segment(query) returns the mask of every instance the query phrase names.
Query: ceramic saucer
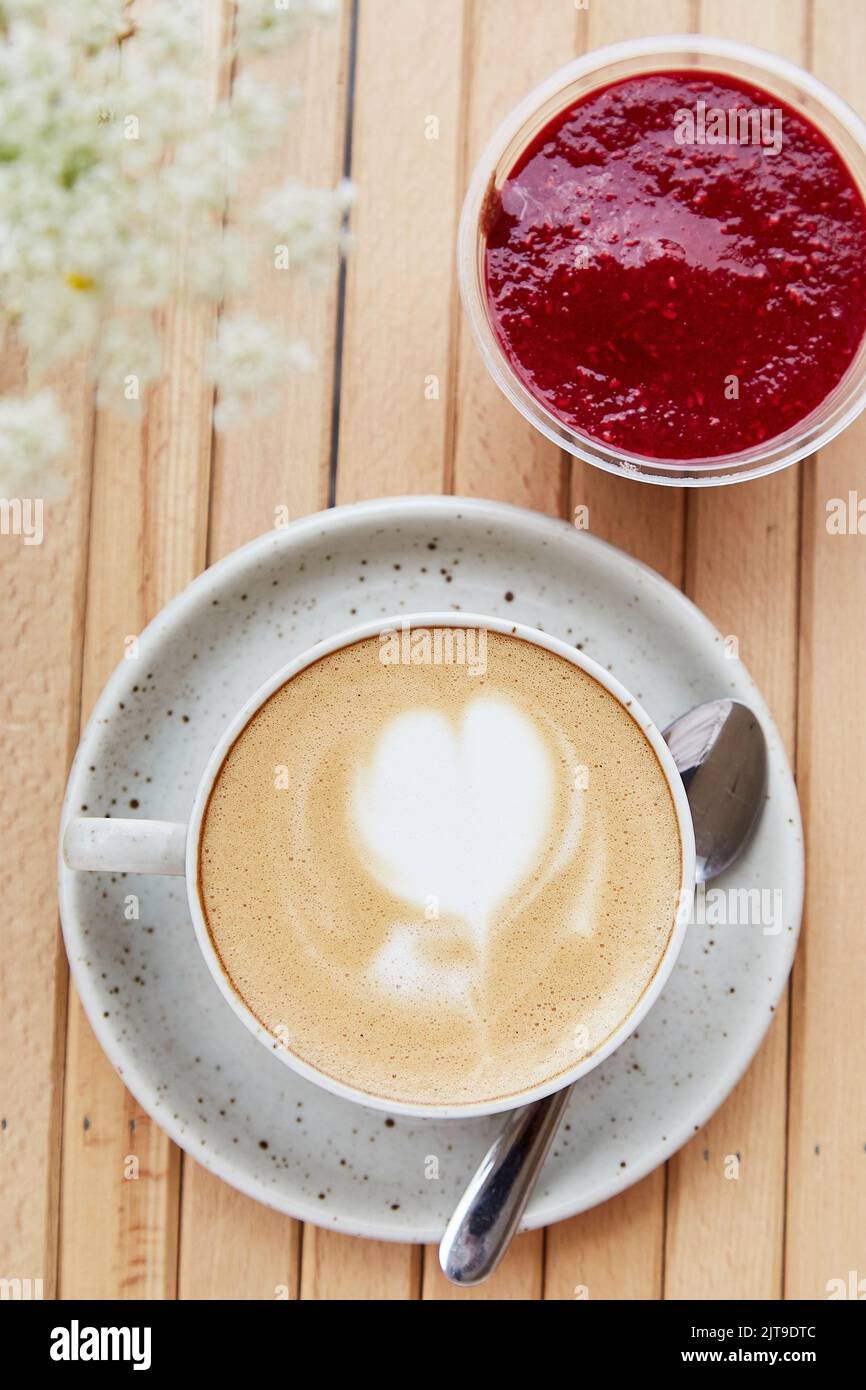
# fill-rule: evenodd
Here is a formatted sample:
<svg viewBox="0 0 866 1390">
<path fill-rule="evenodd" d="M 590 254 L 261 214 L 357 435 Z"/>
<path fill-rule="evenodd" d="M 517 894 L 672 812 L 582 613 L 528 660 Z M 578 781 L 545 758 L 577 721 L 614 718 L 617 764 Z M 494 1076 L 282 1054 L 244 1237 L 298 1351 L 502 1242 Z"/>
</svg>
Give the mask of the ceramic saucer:
<svg viewBox="0 0 866 1390">
<path fill-rule="evenodd" d="M 447 608 L 513 617 L 576 644 L 609 669 L 633 692 L 660 727 L 699 701 L 730 694 L 754 707 L 770 742 L 768 800 L 758 834 L 744 857 L 719 883 L 722 904 L 701 903 L 673 975 L 636 1036 L 577 1085 L 565 1123 L 529 1207 L 525 1225 L 542 1226 L 604 1201 L 657 1166 L 699 1129 L 744 1073 L 771 1020 L 792 963 L 802 907 L 803 849 L 797 794 L 779 737 L 753 681 L 704 616 L 679 591 L 637 561 L 571 525 L 495 502 L 416 497 L 357 504 L 318 514 L 257 539 L 202 574 L 141 634 L 138 658 L 123 661 L 101 696 L 73 763 L 63 813 L 186 819 L 209 752 L 224 726 L 260 684 L 293 656 L 330 634 L 375 617 Z M 197 950 L 182 880 L 74 873 L 60 866 L 60 903 L 66 944 L 79 993 L 101 1044 L 141 1106 L 197 1161 L 242 1191 L 295 1217 L 358 1234 L 404 1241 L 435 1241 L 502 1118 L 439 1122 L 389 1117 L 328 1094 L 267 1055 L 224 1001 Z M 139 896 L 139 920 L 127 921 L 123 907 L 128 894 Z"/>
</svg>

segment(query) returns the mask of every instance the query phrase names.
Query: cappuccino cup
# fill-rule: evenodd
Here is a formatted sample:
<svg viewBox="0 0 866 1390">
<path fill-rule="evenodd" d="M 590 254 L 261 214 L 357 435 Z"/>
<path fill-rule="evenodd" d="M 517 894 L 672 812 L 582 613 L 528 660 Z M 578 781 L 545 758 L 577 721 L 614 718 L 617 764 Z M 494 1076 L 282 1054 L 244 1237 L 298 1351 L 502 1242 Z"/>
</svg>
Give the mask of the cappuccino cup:
<svg viewBox="0 0 866 1390">
<path fill-rule="evenodd" d="M 694 887 L 694 838 L 687 798 L 671 754 L 652 721 L 619 682 L 576 648 L 547 634 L 506 620 L 451 611 L 369 622 L 317 644 L 272 676 L 235 716 L 209 755 L 187 823 L 73 816 L 61 830 L 62 856 L 71 870 L 184 875 L 197 943 L 217 987 L 240 1020 L 279 1061 L 338 1096 L 397 1114 L 449 1118 L 495 1113 L 534 1101 L 586 1075 L 630 1035 L 658 997 L 681 949 Z"/>
</svg>

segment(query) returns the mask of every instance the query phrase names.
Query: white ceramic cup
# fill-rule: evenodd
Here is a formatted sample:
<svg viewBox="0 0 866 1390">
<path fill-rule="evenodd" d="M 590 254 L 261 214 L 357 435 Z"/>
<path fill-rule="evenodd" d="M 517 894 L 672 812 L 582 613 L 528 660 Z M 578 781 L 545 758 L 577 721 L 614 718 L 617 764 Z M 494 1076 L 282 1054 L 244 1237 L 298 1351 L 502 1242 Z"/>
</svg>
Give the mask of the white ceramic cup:
<svg viewBox="0 0 866 1390">
<path fill-rule="evenodd" d="M 247 1028 L 278 1058 L 307 1079 L 344 1098 L 393 1113 L 423 1117 L 460 1118 L 506 1110 L 537 1100 L 585 1075 L 624 1042 L 651 1008 L 670 974 L 683 941 L 694 890 L 695 853 L 693 829 L 687 797 L 669 749 L 647 714 L 619 682 L 576 648 L 540 631 L 504 619 L 452 612 L 403 615 L 360 625 L 319 643 L 276 672 L 243 706 L 214 747 L 199 783 L 187 825 L 146 819 L 70 817 L 61 828 L 61 850 L 66 865 L 73 870 L 185 876 L 191 919 L 201 952 L 220 991 Z M 295 675 L 321 658 L 362 639 L 407 627 L 412 629 L 441 627 L 474 628 L 516 636 L 558 655 L 591 676 L 622 704 L 653 748 L 669 787 L 676 813 L 681 846 L 682 877 L 678 907 L 664 953 L 635 1006 L 618 1027 L 596 1050 L 561 1075 L 525 1091 L 492 1101 L 452 1106 L 436 1106 L 397 1102 L 352 1087 L 323 1074 L 282 1045 L 254 1017 L 225 974 L 212 943 L 200 901 L 198 882 L 199 843 L 203 818 L 214 782 L 232 745 L 265 701 Z"/>
</svg>

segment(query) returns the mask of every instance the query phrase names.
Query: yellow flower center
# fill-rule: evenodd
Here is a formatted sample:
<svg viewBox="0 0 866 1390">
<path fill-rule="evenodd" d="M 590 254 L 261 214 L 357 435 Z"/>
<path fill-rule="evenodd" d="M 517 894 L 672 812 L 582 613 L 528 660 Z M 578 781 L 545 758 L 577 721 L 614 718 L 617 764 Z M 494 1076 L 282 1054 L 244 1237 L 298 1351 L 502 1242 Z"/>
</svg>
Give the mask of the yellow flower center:
<svg viewBox="0 0 866 1390">
<path fill-rule="evenodd" d="M 68 285 L 75 290 L 85 291 L 95 288 L 95 281 L 89 276 L 74 272 L 68 272 L 65 276 L 65 280 Z"/>
</svg>

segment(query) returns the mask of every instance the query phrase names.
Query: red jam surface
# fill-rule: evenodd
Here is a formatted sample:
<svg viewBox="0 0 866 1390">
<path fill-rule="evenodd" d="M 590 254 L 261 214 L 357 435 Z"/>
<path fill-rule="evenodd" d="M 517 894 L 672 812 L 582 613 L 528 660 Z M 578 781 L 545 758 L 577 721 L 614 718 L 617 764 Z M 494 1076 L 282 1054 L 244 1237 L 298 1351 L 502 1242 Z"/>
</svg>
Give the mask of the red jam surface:
<svg viewBox="0 0 866 1390">
<path fill-rule="evenodd" d="M 659 459 L 716 457 L 764 444 L 804 418 L 835 388 L 856 352 L 866 325 L 866 207 L 842 158 L 812 124 L 770 94 L 719 74 L 668 72 L 631 78 L 590 94 L 550 122 L 520 159 L 485 212 L 487 298 L 492 323 L 507 358 L 527 389 L 560 421 L 613 449 Z M 709 143 L 708 136 L 726 133 L 713 113 L 739 107 L 767 111 L 761 143 Z M 778 152 L 771 152 L 773 118 L 781 135 Z M 694 129 L 676 112 L 695 112 Z M 735 139 L 744 127 L 726 126 Z"/>
</svg>

